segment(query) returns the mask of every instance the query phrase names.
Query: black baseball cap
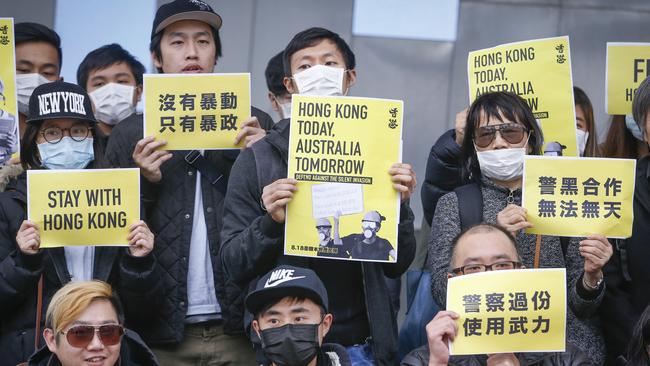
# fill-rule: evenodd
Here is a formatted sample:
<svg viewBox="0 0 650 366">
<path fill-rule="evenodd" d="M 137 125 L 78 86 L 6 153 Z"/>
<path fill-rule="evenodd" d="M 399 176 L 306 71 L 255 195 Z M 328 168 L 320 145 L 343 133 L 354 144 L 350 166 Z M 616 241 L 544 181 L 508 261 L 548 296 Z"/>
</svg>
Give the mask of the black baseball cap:
<svg viewBox="0 0 650 366">
<path fill-rule="evenodd" d="M 61 81 L 56 81 L 40 85 L 35 88 L 29 100 L 29 114 L 25 122 L 33 122 L 48 119 L 69 118 L 81 120 L 91 123 L 97 123 L 93 111 L 90 99 L 85 90 L 78 85 Z"/>
<path fill-rule="evenodd" d="M 176 0 L 162 5 L 157 10 L 153 24 L 151 35 L 152 38 L 166 27 L 175 22 L 183 20 L 195 20 L 204 22 L 213 27 L 214 29 L 219 30 L 222 24 L 222 18 L 213 10 L 211 6 L 201 0 Z"/>
<path fill-rule="evenodd" d="M 327 292 L 323 283 L 313 270 L 304 268 L 285 265 L 282 265 L 272 270 L 261 278 L 257 283 L 255 290 L 248 294 L 245 300 L 245 304 L 247 308 L 251 313 L 256 314 L 265 307 L 286 297 L 308 298 L 324 308 L 327 313 L 328 306 L 328 299 Z"/>
</svg>

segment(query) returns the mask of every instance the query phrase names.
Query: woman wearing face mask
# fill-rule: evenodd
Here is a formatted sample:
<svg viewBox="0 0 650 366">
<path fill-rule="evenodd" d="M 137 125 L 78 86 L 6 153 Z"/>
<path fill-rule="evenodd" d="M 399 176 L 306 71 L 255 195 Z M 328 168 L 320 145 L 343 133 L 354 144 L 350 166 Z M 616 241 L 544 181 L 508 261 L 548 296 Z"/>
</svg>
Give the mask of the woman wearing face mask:
<svg viewBox="0 0 650 366">
<path fill-rule="evenodd" d="M 67 282 L 97 279 L 108 282 L 119 290 L 127 305 L 127 321 L 133 327 L 146 320 L 148 311 L 154 305 L 144 299 L 160 298 L 160 274 L 151 251 L 153 247 L 153 234 L 142 220 L 130 226 L 129 248 L 81 246 L 41 249 L 38 225 L 26 218 L 26 172 L 10 182 L 6 191 L 0 194 L 0 358 L 3 364 L 14 365 L 27 359 L 34 350 L 36 314 L 39 292 L 42 298 L 42 310 L 46 309 L 50 299 L 57 290 Z M 23 169 L 78 169 L 103 167 L 103 147 L 99 140 L 94 138 L 96 123 L 88 95 L 77 85 L 61 82 L 54 82 L 37 87 L 30 99 L 30 106 L 26 129 L 20 146 Z M 42 280 L 42 291 L 37 290 Z"/>
<path fill-rule="evenodd" d="M 574 94 L 577 135 L 577 145 L 580 156 L 591 157 L 595 157 L 599 156 L 597 132 L 595 126 L 593 108 L 591 103 L 587 95 L 581 88 L 574 86 L 573 88 Z"/>
<path fill-rule="evenodd" d="M 600 150 L 603 157 L 613 158 L 640 159 L 648 154 L 648 145 L 644 140 L 643 135 L 632 115 L 611 115 L 610 126 L 607 133 L 606 139 L 600 146 Z"/>
<path fill-rule="evenodd" d="M 461 232 L 461 228 L 473 224 L 472 220 L 498 224 L 514 234 L 525 267 L 567 268 L 567 294 L 569 309 L 567 313 L 567 330 L 568 342 L 582 349 L 599 365 L 604 357 L 604 347 L 602 337 L 592 315 L 596 312 L 604 293 L 603 277 L 601 269 L 611 255 L 612 249 L 606 238 L 596 234 L 584 240 L 562 240 L 558 237 L 524 234 L 522 229 L 532 226 L 526 219 L 526 211 L 520 207 L 523 163 L 525 154 L 539 155 L 543 140 L 541 131 L 525 101 L 514 94 L 500 92 L 484 94 L 475 100 L 468 112 L 465 136 L 461 149 L 464 178 L 471 183 L 441 197 L 438 202 L 432 222 L 432 228 L 429 246 L 429 265 L 432 275 L 432 292 L 439 304 L 445 304 L 448 266 L 453 238 Z M 471 216 L 477 211 L 483 213 L 475 217 Z"/>
</svg>

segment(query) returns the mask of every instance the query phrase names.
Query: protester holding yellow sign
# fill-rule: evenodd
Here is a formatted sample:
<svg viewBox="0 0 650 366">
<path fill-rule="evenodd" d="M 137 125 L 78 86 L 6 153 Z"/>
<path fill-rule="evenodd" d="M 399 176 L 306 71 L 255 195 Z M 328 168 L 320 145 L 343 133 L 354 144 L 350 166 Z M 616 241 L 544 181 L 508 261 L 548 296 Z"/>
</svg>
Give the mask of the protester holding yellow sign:
<svg viewBox="0 0 650 366">
<path fill-rule="evenodd" d="M 152 254 L 154 236 L 144 222 L 139 220 L 139 196 L 137 171 L 125 172 L 130 178 L 107 186 L 107 182 L 119 176 L 116 172 L 99 169 L 105 166 L 101 141 L 97 136 L 96 123 L 88 95 L 77 85 L 61 82 L 54 82 L 37 87 L 31 97 L 27 125 L 22 143 L 21 164 L 28 171 L 9 183 L 8 190 L 0 194 L 0 300 L 2 332 L 0 332 L 0 347 L 3 351 L 3 363 L 13 365 L 25 360 L 34 351 L 35 325 L 37 294 L 41 292 L 44 308 L 56 290 L 69 281 L 98 279 L 112 283 L 120 292 L 133 325 L 150 320 L 152 299 L 161 294 L 160 273 Z M 121 247 L 94 247 L 93 244 L 117 244 L 128 245 L 128 249 Z M 102 175 L 99 182 L 85 177 L 95 173 Z M 31 176 L 29 191 L 26 186 L 27 173 Z M 65 248 L 48 248 L 64 244 Z M 70 173 L 61 173 L 62 170 L 74 170 Z"/>
<path fill-rule="evenodd" d="M 497 223 L 515 235 L 524 265 L 530 268 L 566 268 L 569 312 L 567 313 L 568 343 L 587 349 L 589 356 L 598 364 L 604 357 L 602 336 L 593 316 L 601 301 L 604 293 L 602 268 L 612 254 L 612 248 L 606 238 L 596 234 L 582 241 L 575 239 L 569 241 L 558 237 L 542 236 L 538 237 L 519 231 L 531 225 L 526 220 L 526 211 L 520 206 L 523 167 L 525 155 L 540 155 L 542 134 L 526 101 L 510 93 L 499 92 L 484 94 L 475 100 L 468 112 L 465 140 L 462 149 L 464 174 L 470 183 L 444 196 L 438 201 L 432 224 L 429 254 L 431 265 L 433 295 L 440 305 L 446 303 L 447 276 L 453 238 L 470 225 L 483 221 Z"/>
<path fill-rule="evenodd" d="M 510 233 L 497 225 L 481 223 L 470 227 L 454 238 L 452 255 L 448 270 L 449 284 L 446 311 L 442 310 L 426 325 L 428 344 L 413 351 L 402 362 L 403 366 L 491 364 L 552 365 L 572 365 L 590 363 L 586 355 L 577 347 L 566 343 L 566 308 L 567 290 L 565 286 L 565 269 L 525 270 L 515 240 Z"/>
<path fill-rule="evenodd" d="M 569 40 L 567 36 L 511 43 L 481 50 L 470 52 L 468 56 L 468 74 L 470 102 L 487 92 L 505 91 L 518 95 L 524 99 L 539 122 L 544 133 L 545 145 L 554 142 L 564 146 L 563 156 L 577 156 L 575 121 Z"/>
</svg>

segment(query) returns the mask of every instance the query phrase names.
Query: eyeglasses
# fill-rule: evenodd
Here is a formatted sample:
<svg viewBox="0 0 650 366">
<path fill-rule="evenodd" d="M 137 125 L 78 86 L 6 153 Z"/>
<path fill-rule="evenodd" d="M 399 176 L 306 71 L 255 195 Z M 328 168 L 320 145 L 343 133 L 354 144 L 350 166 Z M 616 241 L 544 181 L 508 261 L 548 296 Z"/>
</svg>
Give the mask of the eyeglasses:
<svg viewBox="0 0 650 366">
<path fill-rule="evenodd" d="M 477 128 L 477 129 L 474 135 L 474 142 L 477 147 L 484 148 L 489 146 L 494 141 L 496 133 L 499 132 L 500 136 L 510 144 L 519 144 L 524 139 L 525 133 L 529 131 L 522 125 L 514 123 L 507 123 L 505 124 L 490 126 L 484 126 Z"/>
<path fill-rule="evenodd" d="M 375 229 L 377 227 L 377 223 L 373 221 L 368 221 L 362 220 L 362 227 L 365 228 Z"/>
<path fill-rule="evenodd" d="M 452 269 L 452 273 L 457 275 L 462 274 L 469 274 L 483 272 L 490 270 L 505 270 L 516 269 L 521 268 L 522 263 L 515 261 L 501 261 L 489 265 L 483 264 L 471 264 L 464 266 L 458 268 Z"/>
<path fill-rule="evenodd" d="M 61 334 L 65 335 L 68 342 L 71 346 L 78 348 L 85 348 L 91 343 L 94 337 L 95 333 L 98 333 L 99 338 L 104 346 L 112 346 L 118 344 L 121 340 L 121 338 L 124 333 L 124 329 L 121 325 L 115 324 L 107 324 L 99 326 L 85 325 L 79 325 L 71 327 L 67 332 L 61 331 Z"/>
<path fill-rule="evenodd" d="M 40 132 L 44 138 L 48 143 L 55 144 L 61 141 L 64 136 L 64 132 L 68 131 L 69 136 L 75 141 L 80 142 L 84 140 L 89 136 L 90 132 L 90 128 L 83 124 L 77 124 L 68 129 L 64 129 L 54 126 L 45 128 Z"/>
</svg>

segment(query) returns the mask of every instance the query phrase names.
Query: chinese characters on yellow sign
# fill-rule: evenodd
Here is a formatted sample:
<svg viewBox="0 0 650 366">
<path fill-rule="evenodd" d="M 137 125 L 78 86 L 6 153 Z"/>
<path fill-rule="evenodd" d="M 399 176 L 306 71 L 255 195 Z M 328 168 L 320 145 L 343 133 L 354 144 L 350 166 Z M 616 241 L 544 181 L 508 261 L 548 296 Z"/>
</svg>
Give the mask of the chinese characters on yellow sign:
<svg viewBox="0 0 650 366">
<path fill-rule="evenodd" d="M 27 170 L 28 218 L 36 223 L 40 230 L 41 248 L 82 245 L 128 245 L 127 238 L 130 226 L 140 219 L 140 178 L 139 169 L 92 169 L 70 170 Z"/>
<path fill-rule="evenodd" d="M 576 144 L 575 110 L 574 103 L 569 41 L 568 37 L 559 37 L 526 41 L 507 44 L 491 48 L 470 52 L 468 56 L 468 74 L 470 103 L 484 93 L 502 91 L 517 94 L 527 102 L 543 131 L 545 143 L 557 142 L 566 147 L 562 154 L 566 156 L 578 156 Z"/>
<path fill-rule="evenodd" d="M 15 76 L 15 64 L 14 35 L 13 18 L 0 18 L 0 165 L 4 165 L 5 162 L 10 159 L 13 154 L 17 154 L 19 150 L 18 115 Z"/>
<path fill-rule="evenodd" d="M 607 42 L 606 93 L 606 110 L 609 115 L 620 115 L 631 114 L 633 97 L 639 85 L 650 73 L 650 43 L 631 43 Z"/>
<path fill-rule="evenodd" d="M 227 149 L 238 148 L 234 143 L 240 126 L 251 115 L 250 88 L 250 74 L 198 74 L 194 75 L 164 74 L 146 74 L 144 78 L 144 96 L 145 100 L 144 123 L 145 136 L 153 135 L 158 139 L 167 140 L 166 150 Z"/>
<path fill-rule="evenodd" d="M 454 341 L 450 343 L 450 354 L 455 355 L 546 351 L 551 352 L 564 351 L 565 345 L 566 313 L 566 272 L 562 269 L 528 269 L 485 272 L 449 278 L 448 284 L 446 309 L 459 314 L 457 335 Z"/>
<path fill-rule="evenodd" d="M 636 161 L 627 159 L 582 158 L 526 156 L 524 170 L 523 206 L 528 212 L 528 219 L 534 226 L 525 231 L 529 233 L 562 236 L 585 236 L 598 233 L 608 237 L 625 238 L 631 235 L 633 216 L 632 202 L 635 183 L 635 173 Z"/>
<path fill-rule="evenodd" d="M 298 190 L 288 205 L 285 229 L 285 254 L 292 255 L 350 260 L 393 262 L 397 261 L 397 228 L 399 220 L 399 194 L 394 190 L 388 170 L 392 164 L 400 161 L 403 106 L 402 101 L 381 99 L 342 97 L 321 97 L 294 95 L 292 99 L 292 110 L 289 149 L 288 176 L 298 180 Z"/>
</svg>

